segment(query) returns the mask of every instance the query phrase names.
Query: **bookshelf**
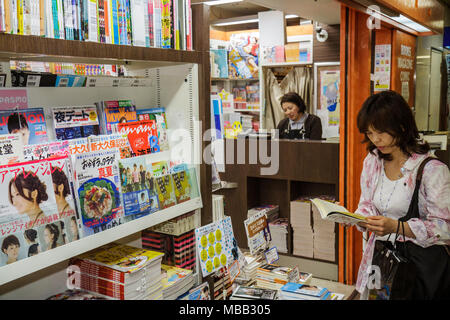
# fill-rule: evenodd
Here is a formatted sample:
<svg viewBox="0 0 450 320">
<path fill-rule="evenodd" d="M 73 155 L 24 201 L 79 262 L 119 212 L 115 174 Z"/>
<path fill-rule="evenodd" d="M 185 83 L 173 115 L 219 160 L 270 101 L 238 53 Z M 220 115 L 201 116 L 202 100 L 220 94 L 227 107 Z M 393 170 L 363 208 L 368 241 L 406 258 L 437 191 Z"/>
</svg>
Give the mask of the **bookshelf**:
<svg viewBox="0 0 450 320">
<path fill-rule="evenodd" d="M 209 34 L 201 31 L 208 25 L 209 7 L 202 4 L 196 4 L 192 6 L 193 16 L 193 33 L 194 51 L 139 47 L 91 42 L 86 42 L 7 34 L 0 34 L 0 61 L 16 60 L 108 64 L 126 64 L 129 70 L 153 79 L 151 87 L 106 88 L 27 88 L 29 106 L 51 106 L 91 103 L 107 98 L 116 99 L 126 96 L 134 99 L 138 107 L 165 107 L 169 129 L 182 129 L 188 132 L 192 149 L 190 160 L 196 165 L 200 197 L 188 201 L 116 227 L 17 262 L 0 268 L 0 297 L 20 299 L 25 295 L 30 299 L 42 299 L 57 292 L 62 284 L 52 280 L 56 265 L 63 263 L 69 258 L 113 241 L 117 241 L 132 236 L 149 227 L 194 210 L 201 210 L 201 225 L 212 221 L 211 210 L 212 194 L 210 166 L 201 160 L 202 152 L 207 142 L 202 139 L 203 132 L 210 126 L 210 82 L 208 50 L 209 46 Z M 174 145 L 187 141 L 174 137 Z M 29 278 L 38 278 L 37 284 Z"/>
</svg>

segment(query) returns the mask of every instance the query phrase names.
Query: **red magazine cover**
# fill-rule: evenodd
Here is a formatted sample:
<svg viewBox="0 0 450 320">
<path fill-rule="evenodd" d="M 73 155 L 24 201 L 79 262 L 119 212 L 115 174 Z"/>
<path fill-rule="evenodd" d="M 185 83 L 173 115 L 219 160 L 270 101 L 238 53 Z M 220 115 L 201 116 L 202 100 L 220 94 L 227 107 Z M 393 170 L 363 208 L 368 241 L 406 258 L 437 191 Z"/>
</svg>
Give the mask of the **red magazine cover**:
<svg viewBox="0 0 450 320">
<path fill-rule="evenodd" d="M 158 138 L 157 133 L 156 122 L 153 120 L 144 120 L 140 121 L 123 123 L 118 123 L 118 129 L 119 133 L 123 133 L 128 135 L 128 139 L 134 156 L 137 156 L 157 152 L 159 151 Z"/>
</svg>

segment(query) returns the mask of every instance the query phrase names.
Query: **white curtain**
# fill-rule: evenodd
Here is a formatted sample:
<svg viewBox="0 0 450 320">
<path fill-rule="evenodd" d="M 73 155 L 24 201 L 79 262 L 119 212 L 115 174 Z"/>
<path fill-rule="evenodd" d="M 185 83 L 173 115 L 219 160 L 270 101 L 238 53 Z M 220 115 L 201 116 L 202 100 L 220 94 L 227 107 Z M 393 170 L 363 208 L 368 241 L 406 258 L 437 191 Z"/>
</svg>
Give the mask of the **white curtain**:
<svg viewBox="0 0 450 320">
<path fill-rule="evenodd" d="M 279 84 L 278 81 L 270 68 L 266 68 L 264 77 L 265 81 L 265 101 L 264 128 L 269 130 L 276 128 L 280 120 L 281 120 L 285 117 L 280 104 L 280 100 L 285 93 L 292 92 L 298 93 L 303 99 L 306 105 L 306 111 L 310 112 L 313 100 L 312 97 L 313 93 L 312 72 L 312 68 L 308 67 L 293 67 Z"/>
</svg>

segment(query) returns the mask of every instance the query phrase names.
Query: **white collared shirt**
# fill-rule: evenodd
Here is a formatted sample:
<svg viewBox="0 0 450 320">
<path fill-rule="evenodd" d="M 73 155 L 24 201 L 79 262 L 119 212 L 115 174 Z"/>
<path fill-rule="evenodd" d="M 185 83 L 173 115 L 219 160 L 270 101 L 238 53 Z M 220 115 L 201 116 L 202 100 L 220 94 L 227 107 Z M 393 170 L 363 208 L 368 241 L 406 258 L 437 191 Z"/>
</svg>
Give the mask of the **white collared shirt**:
<svg viewBox="0 0 450 320">
<path fill-rule="evenodd" d="M 292 130 L 300 129 L 304 128 L 304 124 L 308 116 L 308 113 L 305 112 L 302 117 L 298 120 L 294 122 L 293 120 L 289 119 L 289 129 Z"/>
</svg>

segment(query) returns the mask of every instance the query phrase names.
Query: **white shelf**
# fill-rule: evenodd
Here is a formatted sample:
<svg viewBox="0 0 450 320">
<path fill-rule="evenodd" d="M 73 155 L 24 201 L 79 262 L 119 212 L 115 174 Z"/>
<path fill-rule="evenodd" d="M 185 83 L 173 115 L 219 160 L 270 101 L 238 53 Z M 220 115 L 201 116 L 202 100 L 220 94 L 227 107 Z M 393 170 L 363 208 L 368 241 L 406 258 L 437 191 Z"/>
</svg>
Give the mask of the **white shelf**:
<svg viewBox="0 0 450 320">
<path fill-rule="evenodd" d="M 106 244 L 143 230 L 152 226 L 194 210 L 202 208 L 202 202 L 201 197 L 189 200 L 183 203 L 154 213 L 101 232 L 44 252 L 39 253 L 38 255 L 23 259 L 0 268 L 0 286 L 4 284 L 63 261 Z"/>
</svg>

